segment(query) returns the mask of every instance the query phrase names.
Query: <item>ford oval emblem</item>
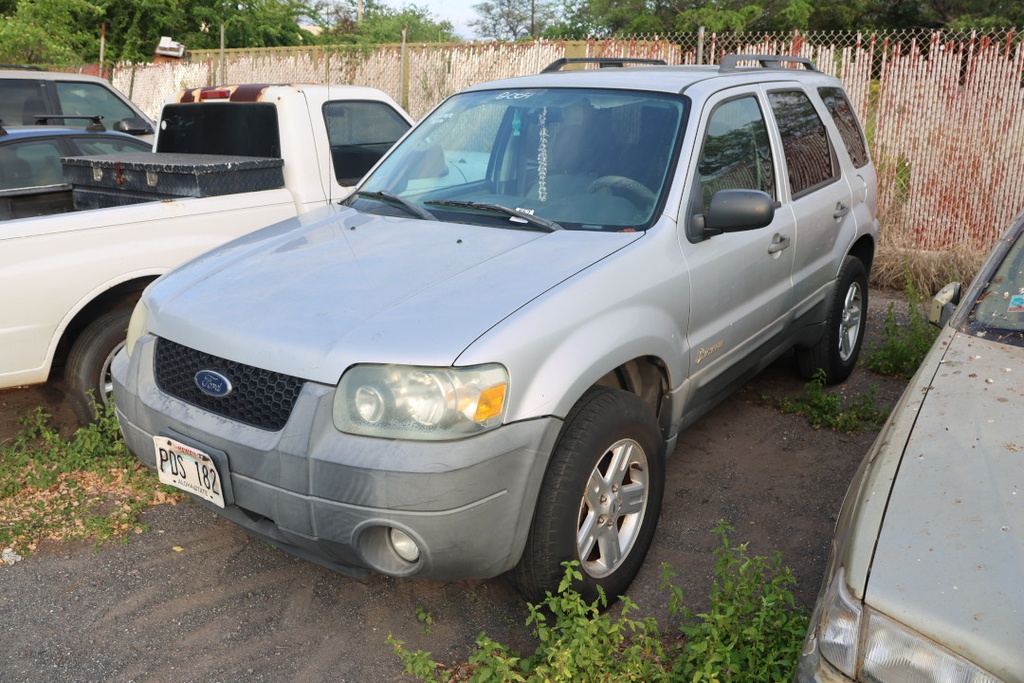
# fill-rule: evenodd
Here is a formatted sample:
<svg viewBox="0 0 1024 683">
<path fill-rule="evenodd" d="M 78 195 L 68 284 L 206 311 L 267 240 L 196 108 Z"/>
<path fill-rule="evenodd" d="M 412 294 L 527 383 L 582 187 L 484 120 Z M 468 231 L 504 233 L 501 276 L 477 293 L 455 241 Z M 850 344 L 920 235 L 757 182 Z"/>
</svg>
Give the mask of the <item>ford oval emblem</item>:
<svg viewBox="0 0 1024 683">
<path fill-rule="evenodd" d="M 203 393 L 216 398 L 222 398 L 231 394 L 234 388 L 230 380 L 223 375 L 215 371 L 204 369 L 195 374 L 194 381 L 196 385 Z"/>
</svg>

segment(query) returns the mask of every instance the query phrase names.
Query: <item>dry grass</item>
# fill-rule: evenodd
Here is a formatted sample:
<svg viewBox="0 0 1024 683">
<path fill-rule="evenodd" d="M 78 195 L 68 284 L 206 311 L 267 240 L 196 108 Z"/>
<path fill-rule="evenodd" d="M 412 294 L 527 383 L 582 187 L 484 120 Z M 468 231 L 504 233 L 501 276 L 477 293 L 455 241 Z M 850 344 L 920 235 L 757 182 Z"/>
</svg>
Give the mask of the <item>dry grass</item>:
<svg viewBox="0 0 1024 683">
<path fill-rule="evenodd" d="M 968 245 L 956 245 L 942 251 L 928 251 L 912 248 L 907 237 L 882 229 L 871 273 L 871 286 L 881 289 L 903 291 L 910 285 L 927 299 L 949 282 L 958 281 L 966 285 L 971 282 L 982 265 L 987 253 Z M 891 225 L 884 220 L 882 225 Z"/>
</svg>

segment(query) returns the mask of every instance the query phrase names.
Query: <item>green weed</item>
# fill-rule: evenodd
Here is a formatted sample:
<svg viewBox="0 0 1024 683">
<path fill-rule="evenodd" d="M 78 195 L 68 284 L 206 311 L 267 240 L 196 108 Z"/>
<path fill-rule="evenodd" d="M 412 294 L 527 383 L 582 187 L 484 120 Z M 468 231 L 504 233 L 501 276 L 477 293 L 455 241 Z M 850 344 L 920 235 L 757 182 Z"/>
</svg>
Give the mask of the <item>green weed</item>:
<svg viewBox="0 0 1024 683">
<path fill-rule="evenodd" d="M 881 334 L 882 342 L 869 344 L 865 355 L 864 364 L 867 369 L 880 374 L 906 378 L 910 378 L 914 374 L 939 333 L 938 329 L 929 323 L 924 308 L 924 298 L 912 283 L 908 274 L 905 289 L 905 296 L 908 307 L 908 319 L 906 323 L 900 321 L 893 304 L 889 305 Z"/>
<path fill-rule="evenodd" d="M 723 521 L 714 529 L 723 542 L 716 552 L 717 562 L 709 612 L 695 615 L 685 606 L 682 591 L 671 582 L 675 575 L 669 565 L 662 565 L 661 589 L 668 592 L 671 617 L 680 621 L 677 634 L 663 635 L 655 618 L 635 619 L 630 616 L 637 606 L 627 597 L 622 597 L 617 617 L 609 613 L 604 593 L 588 605 L 571 585 L 581 578 L 577 563 L 565 563 L 566 573 L 555 595 L 550 593 L 540 605 L 530 604 L 528 622 L 539 645 L 533 654 L 525 657 L 481 633 L 467 663 L 450 669 L 431 659 L 430 652 L 405 650 L 405 643 L 389 635 L 387 640 L 405 664 L 405 672 L 423 681 L 441 683 L 455 680 L 484 681 L 519 681 L 524 683 L 586 681 L 600 682 L 623 681 L 709 683 L 745 682 L 756 683 L 789 680 L 796 665 L 808 621 L 806 610 L 797 606 L 790 588 L 796 583 L 791 571 L 781 566 L 781 558 L 749 557 L 746 544 L 736 546 L 729 543 L 728 535 L 733 529 Z M 454 676 L 468 673 L 468 678 Z"/>
<path fill-rule="evenodd" d="M 763 396 L 762 400 L 784 413 L 803 415 L 814 429 L 826 428 L 846 433 L 855 433 L 866 428 L 880 428 L 889 414 L 889 409 L 876 406 L 877 387 L 871 386 L 867 392 L 846 403 L 837 391 L 827 391 L 824 372 L 819 370 L 805 386 L 805 394 L 793 397 L 781 397 Z"/>
</svg>

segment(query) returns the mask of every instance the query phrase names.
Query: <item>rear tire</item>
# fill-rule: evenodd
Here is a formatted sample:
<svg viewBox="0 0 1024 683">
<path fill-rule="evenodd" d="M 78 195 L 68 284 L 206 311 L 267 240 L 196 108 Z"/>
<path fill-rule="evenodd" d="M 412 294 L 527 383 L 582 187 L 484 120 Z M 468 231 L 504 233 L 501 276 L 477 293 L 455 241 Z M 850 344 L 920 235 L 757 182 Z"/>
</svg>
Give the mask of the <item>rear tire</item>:
<svg viewBox="0 0 1024 683">
<path fill-rule="evenodd" d="M 868 300 L 867 275 L 863 263 L 855 256 L 846 256 L 839 271 L 824 331 L 819 341 L 813 347 L 796 349 L 796 360 L 799 371 L 805 379 L 811 380 L 819 370 L 824 370 L 826 384 L 837 384 L 848 378 L 857 364 L 865 332 Z"/>
<path fill-rule="evenodd" d="M 132 313 L 132 308 L 120 308 L 103 314 L 87 326 L 75 341 L 69 354 L 65 371 L 66 392 L 72 408 L 83 425 L 94 422 L 111 399 L 112 390 L 111 365 L 114 355 L 124 346 L 128 324 Z"/>
<path fill-rule="evenodd" d="M 537 604 L 543 600 L 547 592 L 555 593 L 565 572 L 562 562 L 577 561 L 583 578 L 573 586 L 589 603 L 597 597 L 599 585 L 611 601 L 623 595 L 642 565 L 655 531 L 663 499 L 665 443 L 651 408 L 632 393 L 600 387 L 589 390 L 570 412 L 553 453 L 541 489 L 530 533 L 522 557 L 511 575 L 522 597 Z"/>
</svg>

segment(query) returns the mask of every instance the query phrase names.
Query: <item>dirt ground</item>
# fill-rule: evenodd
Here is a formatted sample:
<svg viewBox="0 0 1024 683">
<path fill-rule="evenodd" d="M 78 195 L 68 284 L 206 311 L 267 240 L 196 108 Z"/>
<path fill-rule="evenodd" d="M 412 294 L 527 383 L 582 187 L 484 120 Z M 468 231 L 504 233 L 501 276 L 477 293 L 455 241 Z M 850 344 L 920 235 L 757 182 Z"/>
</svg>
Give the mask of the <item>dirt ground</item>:
<svg viewBox="0 0 1024 683">
<path fill-rule="evenodd" d="M 158 506 L 146 515 L 150 531 L 130 538 L 127 544 L 48 543 L 14 566 L 0 567 L 0 677 L 7 682 L 98 681 L 209 681 L 384 682 L 402 680 L 402 666 L 385 639 L 390 634 L 446 663 L 465 661 L 479 632 L 527 653 L 536 645 L 525 622 L 528 611 L 504 576 L 488 581 L 449 582 L 397 580 L 375 575 L 358 581 L 295 558 L 253 538 L 195 503 Z M 876 434 L 872 431 L 851 435 L 811 429 L 801 416 L 783 415 L 765 405 L 762 396 L 796 395 L 804 388 L 788 356 L 775 363 L 684 433 L 669 464 L 665 501 L 653 547 L 629 594 L 639 607 L 634 616 L 652 615 L 668 630 L 667 594 L 658 590 L 662 563 L 671 564 L 693 610 L 706 608 L 718 539 L 710 532 L 721 518 L 733 525 L 733 543 L 749 542 L 751 553 L 768 556 L 778 550 L 798 578 L 797 599 L 812 605 L 820 584 L 830 537 L 849 480 Z M 61 424 L 74 420 L 57 386 L 0 392 L 0 441 L 16 433 L 18 415 L 40 404 Z M 876 385 L 878 405 L 892 405 L 905 384 L 858 369 L 841 390 L 854 396 Z M 888 305 L 899 297 L 872 292 L 867 343 L 877 341 Z M 431 615 L 429 630 L 417 618 L 417 611 Z"/>
</svg>

